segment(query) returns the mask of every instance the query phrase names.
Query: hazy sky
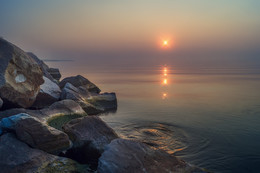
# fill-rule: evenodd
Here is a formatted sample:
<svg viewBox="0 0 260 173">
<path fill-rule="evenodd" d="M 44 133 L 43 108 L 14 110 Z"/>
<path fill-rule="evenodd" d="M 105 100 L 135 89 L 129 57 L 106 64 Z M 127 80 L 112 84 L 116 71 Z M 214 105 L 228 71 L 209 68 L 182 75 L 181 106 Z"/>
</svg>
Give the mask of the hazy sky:
<svg viewBox="0 0 260 173">
<path fill-rule="evenodd" d="M 173 64 L 177 66 L 228 66 L 232 67 L 255 66 L 260 65 L 260 0 L 158 0 L 92 0 L 55 0 L 0 0 L 0 36 L 16 44 L 25 50 L 33 52 L 45 59 L 73 59 L 80 64 L 85 63 L 89 65 L 103 64 L 123 66 L 140 65 Z M 170 48 L 162 49 L 160 44 L 163 39 L 169 40 Z"/>
</svg>

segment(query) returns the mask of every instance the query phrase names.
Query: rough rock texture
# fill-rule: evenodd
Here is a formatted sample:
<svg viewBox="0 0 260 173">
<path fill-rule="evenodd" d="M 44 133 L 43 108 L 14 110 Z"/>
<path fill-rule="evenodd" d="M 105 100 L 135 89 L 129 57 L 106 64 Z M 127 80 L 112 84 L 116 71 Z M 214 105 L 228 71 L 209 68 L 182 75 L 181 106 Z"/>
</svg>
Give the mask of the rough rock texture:
<svg viewBox="0 0 260 173">
<path fill-rule="evenodd" d="M 63 132 L 56 129 L 40 122 L 40 121 L 35 118 L 31 117 L 32 118 L 23 119 L 17 122 L 15 129 L 16 134 L 18 139 L 19 139 L 27 144 L 32 147 L 35 148 L 39 149 L 52 154 L 58 154 L 63 151 L 69 148 L 70 148 L 70 141 L 68 135 Z"/>
<path fill-rule="evenodd" d="M 48 119 L 49 119 L 56 116 L 70 115 L 75 114 L 86 115 L 86 112 L 81 108 L 79 104 L 72 100 L 61 100 L 63 101 L 56 102 L 47 108 L 46 108 L 39 110 L 30 110 L 21 108 L 17 109 L 10 109 L 5 111 L 1 111 L 0 114 L 0 120 L 6 117 L 7 117 L 21 113 L 26 113 L 34 117 L 38 118 L 41 122 L 46 123 Z"/>
<path fill-rule="evenodd" d="M 59 85 L 61 89 L 67 84 L 65 83 L 70 83 L 74 86 L 78 88 L 78 87 L 82 87 L 86 88 L 89 92 L 98 93 L 100 93 L 101 90 L 94 84 L 87 79 L 80 75 L 78 75 L 76 76 L 68 77 L 63 79 L 59 84 Z"/>
<path fill-rule="evenodd" d="M 78 103 L 79 103 L 82 108 L 83 108 L 86 113 L 90 115 L 94 115 L 105 111 L 102 107 L 93 105 L 88 102 L 88 98 L 90 98 L 90 94 L 85 88 L 81 87 L 77 88 L 72 85 L 73 84 L 67 83 L 65 83 L 67 84 L 63 87 L 61 95 L 61 100 L 65 99 L 69 99 L 73 100 Z"/>
<path fill-rule="evenodd" d="M 6 173 L 20 173 L 24 172 L 31 173 L 35 172 L 40 173 L 47 173 L 54 172 L 58 173 L 71 172 L 89 172 L 87 167 L 79 164 L 74 161 L 67 158 L 60 157 L 49 154 L 37 149 L 32 149 L 27 145 L 15 138 L 14 134 L 6 134 L 0 137 L 0 164 L 1 172 Z"/>
<path fill-rule="evenodd" d="M 97 162 L 97 161 L 101 154 L 104 150 L 105 146 L 109 144 L 112 140 L 118 138 L 117 134 L 104 122 L 98 117 L 96 116 L 87 116 L 87 117 L 75 119 L 71 121 L 63 126 L 63 131 L 68 134 L 73 143 L 73 148 L 69 150 L 68 149 L 67 155 L 72 158 L 82 162 L 85 163 Z"/>
<path fill-rule="evenodd" d="M 102 93 L 104 94 L 93 95 L 88 98 L 87 101 L 96 107 L 100 107 L 105 111 L 113 110 L 117 109 L 117 101 L 116 94 L 114 93 Z"/>
<path fill-rule="evenodd" d="M 194 172 L 198 173 L 203 171 L 195 167 L 189 165 L 173 156 L 172 156 L 165 152 L 160 150 L 154 150 L 147 146 L 147 145 L 140 142 L 122 139 L 115 139 L 106 147 L 105 151 L 99 159 L 98 170 L 99 173 L 123 173 L 121 172 L 128 173 L 159 173 L 157 172 L 164 173 L 170 173 L 175 172 L 179 173 Z"/>
<path fill-rule="evenodd" d="M 20 121 L 28 118 L 32 118 L 33 117 L 28 114 L 24 113 L 18 113 L 20 114 L 13 115 L 9 117 L 5 118 L 3 118 L 0 122 L 0 126 L 3 130 L 10 131 L 15 131 L 16 124 Z"/>
<path fill-rule="evenodd" d="M 32 107 L 39 109 L 39 108 L 43 108 L 49 106 L 55 102 L 57 102 L 58 101 L 60 97 L 61 91 L 59 87 L 56 83 L 52 82 L 51 80 L 44 76 L 43 79 L 44 79 L 44 83 L 40 86 L 40 90 Z"/>
<path fill-rule="evenodd" d="M 57 81 L 59 81 L 61 77 L 61 74 L 58 68 L 50 68 L 47 70 L 52 77 Z"/>
<path fill-rule="evenodd" d="M 3 101 L 0 97 L 0 110 L 3 104 Z"/>
<path fill-rule="evenodd" d="M 0 38 L 0 96 L 4 101 L 4 107 L 16 107 L 18 106 L 26 108 L 31 106 L 34 102 L 40 88 L 40 86 L 43 82 L 43 74 L 41 69 L 37 63 L 29 56 L 23 51 L 19 48 L 3 39 Z"/>
</svg>

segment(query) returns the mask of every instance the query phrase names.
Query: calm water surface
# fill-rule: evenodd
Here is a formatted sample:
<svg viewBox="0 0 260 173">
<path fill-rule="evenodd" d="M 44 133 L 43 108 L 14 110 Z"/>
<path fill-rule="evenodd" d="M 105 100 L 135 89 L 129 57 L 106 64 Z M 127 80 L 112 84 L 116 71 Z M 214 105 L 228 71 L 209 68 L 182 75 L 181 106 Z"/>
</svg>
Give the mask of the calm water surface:
<svg viewBox="0 0 260 173">
<path fill-rule="evenodd" d="M 254 74 L 233 73 L 219 74 L 176 74 L 169 68 L 166 69 L 167 76 L 164 75 L 164 66 L 150 71 L 134 70 L 126 72 L 116 73 L 87 73 L 83 75 L 96 83 L 104 91 L 113 91 L 117 93 L 118 101 L 118 109 L 116 113 L 101 116 L 121 137 L 131 139 L 141 140 L 156 148 L 164 149 L 168 152 L 177 156 L 192 164 L 206 168 L 211 171 L 224 173 L 235 172 L 260 172 L 260 74 Z"/>
</svg>

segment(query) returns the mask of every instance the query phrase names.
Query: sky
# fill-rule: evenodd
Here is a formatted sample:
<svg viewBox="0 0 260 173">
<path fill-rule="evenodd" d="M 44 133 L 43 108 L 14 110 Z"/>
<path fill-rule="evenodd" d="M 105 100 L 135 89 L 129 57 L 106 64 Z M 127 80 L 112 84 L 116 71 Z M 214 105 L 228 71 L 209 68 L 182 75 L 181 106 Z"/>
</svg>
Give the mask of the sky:
<svg viewBox="0 0 260 173">
<path fill-rule="evenodd" d="M 151 66 L 165 64 L 182 67 L 192 68 L 196 67 L 260 68 L 260 16 L 260 0 L 219 0 L 215 1 L 203 0 L 114 0 L 97 0 L 93 1 L 87 0 L 22 0 L 0 0 L 0 36 L 20 47 L 24 50 L 33 52 L 43 59 L 71 59 L 78 65 L 93 66 L 102 64 L 110 68 L 136 66 Z M 165 49 L 162 45 L 163 40 L 167 40 L 169 44 Z"/>
</svg>

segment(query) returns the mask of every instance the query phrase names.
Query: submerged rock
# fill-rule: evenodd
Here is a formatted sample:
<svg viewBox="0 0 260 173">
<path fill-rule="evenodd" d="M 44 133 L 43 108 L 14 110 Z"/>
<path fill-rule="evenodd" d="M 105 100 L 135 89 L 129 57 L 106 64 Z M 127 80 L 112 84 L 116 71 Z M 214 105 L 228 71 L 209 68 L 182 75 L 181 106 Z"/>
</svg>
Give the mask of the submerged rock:
<svg viewBox="0 0 260 173">
<path fill-rule="evenodd" d="M 71 121 L 63 126 L 63 131 L 68 134 L 73 143 L 73 148 L 67 151 L 67 155 L 71 158 L 75 159 L 80 162 L 85 163 L 97 163 L 98 159 L 104 150 L 105 146 L 109 144 L 112 140 L 118 138 L 117 134 L 103 121 L 98 117 L 96 116 L 87 116 L 87 117 L 75 119 Z"/>
<path fill-rule="evenodd" d="M 158 172 L 163 173 L 167 173 L 178 172 L 182 173 L 187 172 L 205 172 L 200 169 L 191 166 L 173 156 L 172 156 L 165 152 L 160 150 L 153 150 L 147 145 L 143 143 L 135 141 L 123 139 L 115 139 L 108 145 L 102 155 L 99 159 L 98 170 L 99 173 L 120 173 L 124 172 L 125 173 L 158 173 Z"/>
<path fill-rule="evenodd" d="M 34 102 L 37 94 L 39 93 L 40 86 L 43 82 L 43 74 L 41 69 L 37 63 L 29 56 L 23 51 L 19 48 L 3 39 L 0 38 L 0 92 L 0 96 L 4 101 L 4 107 L 22 107 L 26 108 L 31 106 Z"/>
<path fill-rule="evenodd" d="M 113 110 L 117 109 L 117 101 L 116 94 L 114 93 L 102 93 L 104 94 L 93 95 L 91 96 L 87 99 L 89 103 L 90 103 L 96 107 L 100 107 L 105 111 Z"/>
<path fill-rule="evenodd" d="M 68 77 L 63 79 L 59 84 L 59 85 L 61 89 L 67 84 L 65 83 L 70 83 L 74 86 L 78 88 L 78 87 L 82 87 L 86 88 L 89 92 L 98 93 L 102 92 L 101 91 L 98 87 L 87 79 L 80 75 L 78 75 L 76 76 Z"/>
<path fill-rule="evenodd" d="M 9 133 L 4 135 L 0 137 L 0 164 L 1 172 L 10 173 L 32 172 L 43 173 L 58 172 L 56 173 L 70 172 L 74 172 L 85 173 L 89 172 L 88 166 L 80 165 L 74 161 L 70 159 L 56 156 L 49 154 L 37 149 L 33 149 L 24 143 L 16 139 L 14 135 Z"/>
<path fill-rule="evenodd" d="M 44 79 L 44 83 L 40 86 L 40 91 L 37 96 L 35 101 L 32 107 L 39 109 L 39 108 L 43 108 L 49 106 L 55 102 L 57 102 L 58 101 L 60 97 L 61 91 L 59 87 L 56 83 L 52 82 L 51 80 L 44 76 L 43 79 Z"/>
</svg>

